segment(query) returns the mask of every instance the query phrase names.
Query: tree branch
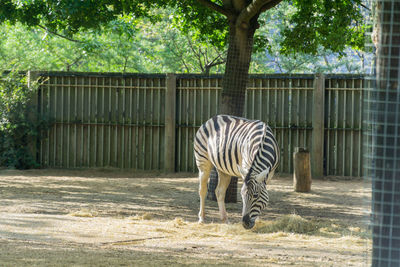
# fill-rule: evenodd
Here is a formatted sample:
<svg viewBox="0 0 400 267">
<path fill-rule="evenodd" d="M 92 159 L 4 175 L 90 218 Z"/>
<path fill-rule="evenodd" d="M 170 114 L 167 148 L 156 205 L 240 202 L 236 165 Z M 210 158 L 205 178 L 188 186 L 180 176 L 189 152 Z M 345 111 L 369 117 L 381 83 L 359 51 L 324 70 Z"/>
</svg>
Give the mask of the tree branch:
<svg viewBox="0 0 400 267">
<path fill-rule="evenodd" d="M 67 63 L 66 66 L 67 69 L 65 70 L 69 72 L 72 66 L 78 63 L 84 56 L 85 55 L 81 55 L 75 59 L 72 63 Z"/>
<path fill-rule="evenodd" d="M 207 7 L 224 15 L 229 18 L 233 16 L 234 14 L 230 11 L 215 3 L 210 0 L 197 0 L 198 2 Z"/>
<path fill-rule="evenodd" d="M 37 25 L 38 27 L 43 29 L 44 30 L 49 33 L 57 36 L 70 41 L 78 43 L 84 43 L 84 42 L 79 40 L 73 39 L 69 37 L 65 36 L 53 31 L 49 30 L 48 28 L 41 25 Z"/>
<path fill-rule="evenodd" d="M 371 11 L 371 9 L 367 6 L 362 3 L 359 3 L 359 5 L 369 11 Z"/>
<path fill-rule="evenodd" d="M 215 60 L 211 63 L 210 63 L 206 66 L 210 68 L 212 67 L 226 63 L 226 60 L 224 59 L 219 60 L 221 61 L 215 61 Z"/>
<path fill-rule="evenodd" d="M 214 49 L 217 54 L 217 56 L 207 65 L 211 65 L 213 66 L 225 63 L 226 61 L 226 55 L 224 55 L 218 51 L 219 50 L 214 47 Z M 222 63 L 216 63 L 219 59 L 221 61 L 218 61 Z"/>
<path fill-rule="evenodd" d="M 125 56 L 124 58 L 124 62 L 123 73 L 127 72 L 126 71 L 128 61 L 129 57 L 130 56 Z"/>
<path fill-rule="evenodd" d="M 324 59 L 326 65 L 327 65 L 328 68 L 331 68 L 331 66 L 327 57 L 325 53 L 323 56 L 323 60 Z"/>
<path fill-rule="evenodd" d="M 283 1 L 281 0 L 273 0 L 263 6 L 262 7 L 260 10 L 260 13 L 265 12 L 265 11 L 270 9 L 274 7 L 280 3 L 281 2 Z"/>
<path fill-rule="evenodd" d="M 171 51 L 175 56 L 175 57 L 179 58 L 179 62 L 180 60 L 186 69 L 188 73 L 189 71 L 190 73 L 190 69 L 189 67 L 185 61 L 183 55 L 183 53 L 178 54 L 174 49 L 171 49 Z M 175 41 L 173 41 L 173 45 L 175 46 L 175 49 L 179 51 L 179 48 Z"/>
<path fill-rule="evenodd" d="M 242 11 L 238 17 L 236 22 L 236 26 L 239 27 L 243 24 L 247 25 L 252 18 L 257 15 L 269 9 L 274 7 L 282 1 L 283 0 L 253 0 L 246 8 L 242 10 Z"/>
<path fill-rule="evenodd" d="M 203 64 L 201 58 L 201 49 L 202 48 L 198 47 L 198 51 L 197 52 L 189 36 L 186 36 L 189 46 L 193 53 L 197 59 L 201 70 L 202 70 L 203 73 L 204 71 Z"/>
</svg>

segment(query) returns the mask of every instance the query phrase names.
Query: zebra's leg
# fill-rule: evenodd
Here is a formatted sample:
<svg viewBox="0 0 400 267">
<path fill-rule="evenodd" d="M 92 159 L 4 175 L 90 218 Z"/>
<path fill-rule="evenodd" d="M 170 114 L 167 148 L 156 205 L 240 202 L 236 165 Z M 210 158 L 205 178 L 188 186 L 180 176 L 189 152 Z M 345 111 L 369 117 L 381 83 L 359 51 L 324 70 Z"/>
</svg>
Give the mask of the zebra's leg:
<svg viewBox="0 0 400 267">
<path fill-rule="evenodd" d="M 205 215 L 205 211 L 204 213 L 205 207 L 205 202 L 207 191 L 207 185 L 209 178 L 210 172 L 212 168 L 212 166 L 211 162 L 208 164 L 203 164 L 200 166 L 198 166 L 199 170 L 199 186 L 200 206 L 200 210 L 198 215 L 199 217 L 199 223 L 204 223 Z"/>
<path fill-rule="evenodd" d="M 228 223 L 228 218 L 225 206 L 225 199 L 226 191 L 229 185 L 232 177 L 224 173 L 218 171 L 218 184 L 215 191 L 216 197 L 217 198 L 220 215 L 222 222 L 224 222 Z"/>
</svg>

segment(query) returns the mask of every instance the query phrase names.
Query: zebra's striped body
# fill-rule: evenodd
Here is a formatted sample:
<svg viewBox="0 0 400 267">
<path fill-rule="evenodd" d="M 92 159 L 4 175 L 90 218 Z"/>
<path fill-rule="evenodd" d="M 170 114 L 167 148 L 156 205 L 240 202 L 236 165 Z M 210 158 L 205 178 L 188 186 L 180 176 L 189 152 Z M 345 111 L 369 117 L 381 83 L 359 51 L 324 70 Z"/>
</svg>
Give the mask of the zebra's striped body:
<svg viewBox="0 0 400 267">
<path fill-rule="evenodd" d="M 199 170 L 200 185 L 199 192 L 201 200 L 199 218 L 201 223 L 204 219 L 204 205 L 207 188 L 207 183 L 210 171 L 213 166 L 217 169 L 219 177 L 219 182 L 215 192 L 216 194 L 221 215 L 221 218 L 224 222 L 227 218 L 224 202 L 226 189 L 229 185 L 231 176 L 239 176 L 243 178 L 244 182 L 241 192 L 243 201 L 243 225 L 247 228 L 251 228 L 254 224 L 255 219 L 266 205 L 268 200 L 268 194 L 266 188 L 266 184 L 273 175 L 279 160 L 279 151 L 277 143 L 270 128 L 263 122 L 225 115 L 219 115 L 213 117 L 203 124 L 197 132 L 195 138 L 194 146 L 196 162 Z"/>
</svg>

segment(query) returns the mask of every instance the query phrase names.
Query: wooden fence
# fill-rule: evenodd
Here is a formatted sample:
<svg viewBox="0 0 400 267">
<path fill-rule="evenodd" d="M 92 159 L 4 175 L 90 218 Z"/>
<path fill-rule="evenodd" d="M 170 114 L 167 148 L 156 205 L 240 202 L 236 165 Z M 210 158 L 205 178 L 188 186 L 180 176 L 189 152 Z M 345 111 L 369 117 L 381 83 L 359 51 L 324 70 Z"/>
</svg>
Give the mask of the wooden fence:
<svg viewBox="0 0 400 267">
<path fill-rule="evenodd" d="M 38 146 L 37 155 L 42 166 L 70 168 L 83 167 L 111 167 L 153 170 L 184 171 L 196 172 L 193 151 L 193 140 L 195 132 L 202 123 L 217 113 L 221 90 L 222 76 L 183 75 L 167 74 L 142 74 L 35 72 L 31 76 L 40 76 L 43 82 L 38 93 L 38 109 L 40 114 L 52 116 L 55 123 Z M 362 176 L 362 109 L 364 93 L 364 77 L 344 75 L 250 75 L 246 96 L 245 117 L 252 119 L 260 119 L 268 123 L 275 132 L 280 146 L 282 158 L 279 168 L 280 172 L 290 173 L 293 169 L 292 154 L 297 146 L 309 148 L 312 154 L 312 168 L 326 175 L 355 176 Z"/>
</svg>

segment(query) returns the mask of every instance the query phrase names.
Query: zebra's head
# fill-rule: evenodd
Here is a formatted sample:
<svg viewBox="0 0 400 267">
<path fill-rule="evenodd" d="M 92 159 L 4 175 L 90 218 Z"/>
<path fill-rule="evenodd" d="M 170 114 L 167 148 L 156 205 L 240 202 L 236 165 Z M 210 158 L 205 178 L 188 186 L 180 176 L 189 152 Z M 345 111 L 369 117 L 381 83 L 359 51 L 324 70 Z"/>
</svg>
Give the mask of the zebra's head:
<svg viewBox="0 0 400 267">
<path fill-rule="evenodd" d="M 242 201 L 243 201 L 242 220 L 243 227 L 247 229 L 251 229 L 254 226 L 256 218 L 260 215 L 261 211 L 265 208 L 269 199 L 268 194 L 266 187 L 266 179 L 268 175 L 270 169 L 269 168 L 258 174 L 245 170 L 241 170 L 244 181 L 241 191 Z"/>
</svg>

